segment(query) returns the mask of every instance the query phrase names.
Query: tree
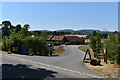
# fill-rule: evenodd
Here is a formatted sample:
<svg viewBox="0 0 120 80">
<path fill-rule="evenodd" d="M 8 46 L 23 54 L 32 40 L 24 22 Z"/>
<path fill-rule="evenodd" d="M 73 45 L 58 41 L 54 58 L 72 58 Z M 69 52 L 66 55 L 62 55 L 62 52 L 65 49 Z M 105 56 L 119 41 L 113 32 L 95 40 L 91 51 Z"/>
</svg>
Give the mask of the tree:
<svg viewBox="0 0 120 80">
<path fill-rule="evenodd" d="M 120 32 L 118 32 L 118 64 L 120 64 Z"/>
<path fill-rule="evenodd" d="M 7 27 L 3 27 L 1 28 L 2 32 L 2 36 L 9 36 L 9 28 Z"/>
<path fill-rule="evenodd" d="M 2 40 L 2 31 L 0 29 L 0 43 Z"/>
<path fill-rule="evenodd" d="M 29 24 L 25 24 L 23 27 L 24 30 L 29 31 L 27 30 L 31 27 L 29 27 L 30 25 Z"/>
<path fill-rule="evenodd" d="M 58 33 L 55 31 L 54 30 L 53 35 L 56 35 Z"/>
<path fill-rule="evenodd" d="M 64 35 L 65 35 L 65 32 L 61 31 L 61 34 Z"/>
<path fill-rule="evenodd" d="M 9 50 L 11 45 L 17 45 L 23 47 L 24 46 L 28 46 L 32 54 L 39 55 L 48 55 L 49 53 L 49 51 L 47 43 L 45 40 L 47 36 L 47 33 L 45 32 L 41 33 L 41 35 L 37 36 L 36 34 L 33 38 L 30 34 L 29 36 L 28 33 L 29 25 L 28 24 L 23 26 L 23 29 L 19 23 L 16 27 L 10 30 L 9 29 L 10 35 L 8 36 L 3 36 L 2 45 L 2 50 L 7 51 Z"/>
<path fill-rule="evenodd" d="M 12 26 L 11 27 L 11 22 L 9 21 L 3 21 L 2 23 L 4 27 L 11 28 Z"/>
<path fill-rule="evenodd" d="M 107 38 L 108 37 L 108 33 L 102 33 L 102 38 Z"/>
<path fill-rule="evenodd" d="M 41 32 L 40 37 L 41 37 L 45 40 L 47 40 L 48 36 L 47 32 Z"/>
<path fill-rule="evenodd" d="M 95 57 L 99 58 L 99 54 L 102 49 L 101 37 L 101 33 L 95 32 L 93 32 L 93 35 L 90 40 L 90 45 L 94 53 L 94 57 Z"/>
<path fill-rule="evenodd" d="M 22 28 L 20 24 L 17 24 L 15 27 L 16 32 L 19 32 Z"/>
<path fill-rule="evenodd" d="M 3 27 L 1 28 L 2 32 L 2 36 L 9 36 L 9 31 L 11 24 L 11 22 L 9 21 L 3 21 L 2 23 Z"/>
<path fill-rule="evenodd" d="M 120 53 L 119 55 L 120 48 L 119 50 L 120 46 L 119 35 L 118 33 L 109 33 L 109 35 L 107 36 L 109 36 L 107 40 L 105 41 L 104 42 L 104 48 L 108 49 L 107 50 L 108 55 L 108 59 L 114 62 L 119 63 L 120 63 L 119 60 L 120 62 L 120 56 L 119 58 Z"/>
<path fill-rule="evenodd" d="M 24 35 L 22 36 L 28 36 L 29 35 L 29 31 L 28 31 L 30 27 L 29 28 L 30 25 L 29 24 L 25 24 L 20 32 L 22 32 L 20 33 Z"/>
<path fill-rule="evenodd" d="M 49 54 L 48 49 L 47 43 L 41 38 L 43 37 L 39 37 L 35 36 L 36 37 L 27 36 L 29 37 L 26 37 L 24 41 L 25 41 L 25 45 L 29 47 L 32 54 L 39 55 L 48 55 Z"/>
<path fill-rule="evenodd" d="M 13 27 L 10 21 L 3 21 L 2 23 L 3 27 L 1 28 L 2 32 L 2 37 L 5 36 L 9 36 L 10 34 L 10 30 L 14 28 L 14 25 Z"/>
</svg>

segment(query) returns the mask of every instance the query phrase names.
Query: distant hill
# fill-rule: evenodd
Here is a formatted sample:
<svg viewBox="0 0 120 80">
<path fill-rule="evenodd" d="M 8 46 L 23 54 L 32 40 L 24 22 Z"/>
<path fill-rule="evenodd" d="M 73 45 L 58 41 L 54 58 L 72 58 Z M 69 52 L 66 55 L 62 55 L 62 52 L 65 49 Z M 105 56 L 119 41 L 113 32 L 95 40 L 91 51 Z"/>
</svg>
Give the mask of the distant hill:
<svg viewBox="0 0 120 80">
<path fill-rule="evenodd" d="M 71 29 L 64 29 L 62 30 L 56 30 L 56 32 L 67 32 L 74 33 L 75 31 Z"/>
<path fill-rule="evenodd" d="M 60 30 L 54 30 L 57 32 L 70 32 L 72 34 L 83 34 L 87 35 L 91 34 L 95 31 L 98 32 L 105 33 L 107 32 L 103 31 L 92 29 L 88 29 L 76 30 L 77 31 L 70 29 L 64 29 Z M 35 31 L 39 31 L 48 32 L 52 32 L 54 31 L 44 30 L 33 30 Z M 31 30 L 30 32 L 32 32 Z"/>
<path fill-rule="evenodd" d="M 51 32 L 48 30 L 42 30 L 40 31 L 47 32 Z"/>
<path fill-rule="evenodd" d="M 101 32 L 99 30 L 89 29 L 84 29 L 80 30 L 75 31 L 74 35 L 75 34 L 92 34 L 95 30 L 97 32 Z"/>
<path fill-rule="evenodd" d="M 48 30 L 31 30 L 33 31 L 28 31 L 31 32 L 38 31 L 47 32 L 51 32 Z"/>
</svg>

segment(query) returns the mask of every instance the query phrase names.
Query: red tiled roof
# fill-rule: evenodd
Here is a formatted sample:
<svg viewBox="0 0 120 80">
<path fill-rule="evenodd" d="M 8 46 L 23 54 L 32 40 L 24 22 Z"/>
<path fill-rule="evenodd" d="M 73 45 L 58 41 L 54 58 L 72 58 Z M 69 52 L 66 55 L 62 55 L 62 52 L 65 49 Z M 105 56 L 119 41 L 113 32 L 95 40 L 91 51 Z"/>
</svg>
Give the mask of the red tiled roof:
<svg viewBox="0 0 120 80">
<path fill-rule="evenodd" d="M 58 41 L 62 41 L 64 37 L 65 36 L 55 36 L 50 40 Z"/>
</svg>

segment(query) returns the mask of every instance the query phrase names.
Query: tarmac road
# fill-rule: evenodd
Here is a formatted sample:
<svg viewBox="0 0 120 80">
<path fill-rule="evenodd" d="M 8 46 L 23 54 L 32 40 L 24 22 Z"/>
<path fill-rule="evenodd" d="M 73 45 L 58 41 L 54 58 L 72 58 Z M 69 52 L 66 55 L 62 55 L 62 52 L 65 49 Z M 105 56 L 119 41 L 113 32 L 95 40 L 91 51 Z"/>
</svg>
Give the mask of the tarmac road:
<svg viewBox="0 0 120 80">
<path fill-rule="evenodd" d="M 98 74 L 90 70 L 86 67 L 82 61 L 84 57 L 85 53 L 78 49 L 78 46 L 74 45 L 70 45 L 65 47 L 65 52 L 62 54 L 58 56 L 47 57 L 31 56 L 20 55 L 8 54 L 7 55 L 3 54 L 2 55 L 2 77 L 5 78 L 40 78 L 44 79 L 51 78 L 101 78 L 101 75 Z"/>
</svg>

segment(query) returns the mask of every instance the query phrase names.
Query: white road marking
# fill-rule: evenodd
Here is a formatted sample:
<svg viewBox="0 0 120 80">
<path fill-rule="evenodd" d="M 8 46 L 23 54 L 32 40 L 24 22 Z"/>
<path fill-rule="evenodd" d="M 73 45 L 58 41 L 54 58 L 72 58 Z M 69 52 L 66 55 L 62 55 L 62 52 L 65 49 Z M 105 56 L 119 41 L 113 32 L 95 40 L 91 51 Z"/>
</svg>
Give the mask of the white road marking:
<svg viewBox="0 0 120 80">
<path fill-rule="evenodd" d="M 70 72 L 81 75 L 93 78 L 103 78 L 105 77 L 96 76 L 88 74 L 85 73 L 72 70 L 59 67 L 51 65 L 46 64 L 33 61 L 25 59 L 19 58 L 18 58 L 11 56 L 6 55 L 6 56 L 16 59 L 29 62 L 38 64 L 44 67 L 46 67 L 56 69 L 65 71 Z"/>
</svg>

